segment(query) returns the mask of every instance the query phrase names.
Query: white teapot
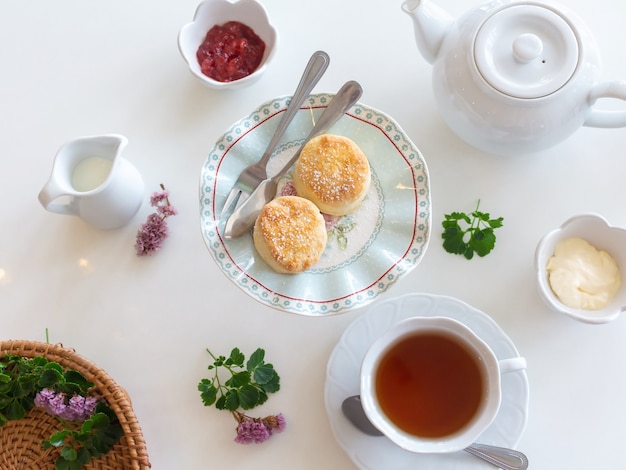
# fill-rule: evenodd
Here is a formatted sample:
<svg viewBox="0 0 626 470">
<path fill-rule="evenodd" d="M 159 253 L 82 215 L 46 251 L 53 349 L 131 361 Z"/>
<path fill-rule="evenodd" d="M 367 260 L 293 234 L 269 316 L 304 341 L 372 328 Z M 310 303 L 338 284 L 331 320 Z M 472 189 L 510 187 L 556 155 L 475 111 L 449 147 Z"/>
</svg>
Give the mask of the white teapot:
<svg viewBox="0 0 626 470">
<path fill-rule="evenodd" d="M 457 20 L 429 0 L 406 0 L 401 8 L 412 17 L 419 50 L 426 60 L 433 65 L 433 91 L 442 116 L 451 129 L 469 144 L 490 153 L 511 155 L 536 152 L 560 143 L 582 126 L 597 127 L 626 127 L 626 111 L 597 110 L 596 101 L 601 98 L 615 98 L 626 101 L 626 81 L 599 82 L 600 60 L 595 41 L 581 20 L 560 6 L 529 1 L 496 0 L 467 13 Z"/>
</svg>

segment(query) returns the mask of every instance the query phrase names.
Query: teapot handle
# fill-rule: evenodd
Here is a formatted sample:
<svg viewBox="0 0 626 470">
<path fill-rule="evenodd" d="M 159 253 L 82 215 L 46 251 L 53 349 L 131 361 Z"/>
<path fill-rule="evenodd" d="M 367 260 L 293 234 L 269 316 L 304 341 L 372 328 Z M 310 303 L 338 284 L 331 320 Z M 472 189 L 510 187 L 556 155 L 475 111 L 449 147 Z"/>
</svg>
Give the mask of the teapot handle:
<svg viewBox="0 0 626 470">
<path fill-rule="evenodd" d="M 617 111 L 601 110 L 596 110 L 592 108 L 589 114 L 583 124 L 584 126 L 600 128 L 611 128 L 626 127 L 626 110 Z M 603 82 L 595 85 L 592 89 L 589 98 L 592 107 L 599 98 L 615 98 L 626 102 L 626 81 L 613 81 L 611 82 Z"/>
</svg>

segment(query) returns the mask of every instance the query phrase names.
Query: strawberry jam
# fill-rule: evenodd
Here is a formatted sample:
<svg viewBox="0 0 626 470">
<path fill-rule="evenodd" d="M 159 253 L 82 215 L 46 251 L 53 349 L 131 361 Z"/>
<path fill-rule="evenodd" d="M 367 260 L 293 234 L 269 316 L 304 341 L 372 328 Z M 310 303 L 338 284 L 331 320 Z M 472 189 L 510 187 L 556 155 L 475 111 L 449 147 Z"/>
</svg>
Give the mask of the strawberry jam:
<svg viewBox="0 0 626 470">
<path fill-rule="evenodd" d="M 237 21 L 229 21 L 222 25 L 215 25 L 208 32 L 204 41 L 197 50 L 197 58 L 203 74 L 220 82 L 228 82 L 240 79 L 249 75 L 257 69 L 261 62 L 265 48 L 265 43 L 249 26 Z"/>
</svg>

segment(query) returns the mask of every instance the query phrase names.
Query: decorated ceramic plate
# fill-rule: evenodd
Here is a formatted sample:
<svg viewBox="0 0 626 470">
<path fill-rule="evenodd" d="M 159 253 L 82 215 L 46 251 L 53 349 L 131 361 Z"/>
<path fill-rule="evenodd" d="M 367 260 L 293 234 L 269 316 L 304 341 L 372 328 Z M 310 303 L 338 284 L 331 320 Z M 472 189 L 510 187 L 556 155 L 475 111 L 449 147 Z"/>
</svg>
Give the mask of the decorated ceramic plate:
<svg viewBox="0 0 626 470">
<path fill-rule="evenodd" d="M 372 174 L 372 184 L 364 202 L 354 213 L 341 217 L 327 217 L 328 243 L 321 259 L 311 268 L 299 274 L 277 274 L 256 253 L 251 234 L 229 240 L 223 236 L 224 220 L 220 220 L 220 214 L 227 195 L 243 169 L 258 160 L 266 148 L 291 98 L 283 97 L 264 103 L 251 114 L 233 125 L 217 142 L 204 162 L 200 180 L 200 220 L 203 237 L 211 255 L 219 267 L 242 291 L 267 306 L 293 313 L 316 316 L 345 312 L 369 304 L 419 264 L 427 248 L 431 227 L 431 205 L 428 170 L 423 156 L 399 126 L 387 115 L 361 104 L 355 105 L 327 132 L 348 137 L 355 141 L 368 157 Z M 301 146 L 333 95 L 319 94 L 310 96 L 308 102 L 300 109 L 268 164 L 268 175 L 274 174 Z M 279 184 L 278 195 L 293 191 L 290 171 Z"/>
<path fill-rule="evenodd" d="M 518 357 L 519 353 L 511 340 L 490 316 L 452 297 L 424 294 L 409 294 L 377 303 L 347 327 L 332 353 L 328 361 L 325 388 L 325 404 L 332 430 L 338 442 L 357 466 L 365 470 L 384 470 L 392 468 L 396 470 L 430 469 L 447 470 L 487 470 L 495 467 L 463 451 L 446 454 L 420 454 L 406 451 L 385 438 L 368 436 L 353 426 L 340 410 L 344 398 L 360 393 L 360 365 L 368 349 L 381 334 L 396 323 L 407 318 L 418 316 L 428 317 L 441 316 L 452 318 L 464 324 L 488 344 L 499 360 Z M 526 370 L 516 370 L 502 375 L 502 399 L 500 408 L 494 421 L 479 438 L 479 443 L 511 448 L 516 448 L 526 426 L 529 403 L 529 388 Z"/>
</svg>

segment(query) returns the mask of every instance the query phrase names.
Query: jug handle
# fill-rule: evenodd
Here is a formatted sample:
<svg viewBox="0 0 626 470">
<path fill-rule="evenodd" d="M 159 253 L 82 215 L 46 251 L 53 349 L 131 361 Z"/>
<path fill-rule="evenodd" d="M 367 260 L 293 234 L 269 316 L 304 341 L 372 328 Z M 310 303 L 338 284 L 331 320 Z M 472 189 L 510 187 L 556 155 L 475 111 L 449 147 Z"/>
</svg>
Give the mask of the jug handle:
<svg viewBox="0 0 626 470">
<path fill-rule="evenodd" d="M 596 110 L 592 108 L 583 125 L 588 127 L 605 128 L 613 128 L 626 127 L 626 110 L 617 111 L 605 110 Z M 626 81 L 613 81 L 609 82 L 601 82 L 593 87 L 589 96 L 591 106 L 593 106 L 599 98 L 615 98 L 626 102 Z"/>
<path fill-rule="evenodd" d="M 39 201 L 45 209 L 51 212 L 68 215 L 77 215 L 77 214 L 71 202 L 66 204 L 56 203 L 53 202 L 60 197 L 65 196 L 70 196 L 72 202 L 73 200 L 73 196 L 64 191 L 56 182 L 54 179 L 50 179 L 42 189 L 38 196 Z"/>
</svg>

